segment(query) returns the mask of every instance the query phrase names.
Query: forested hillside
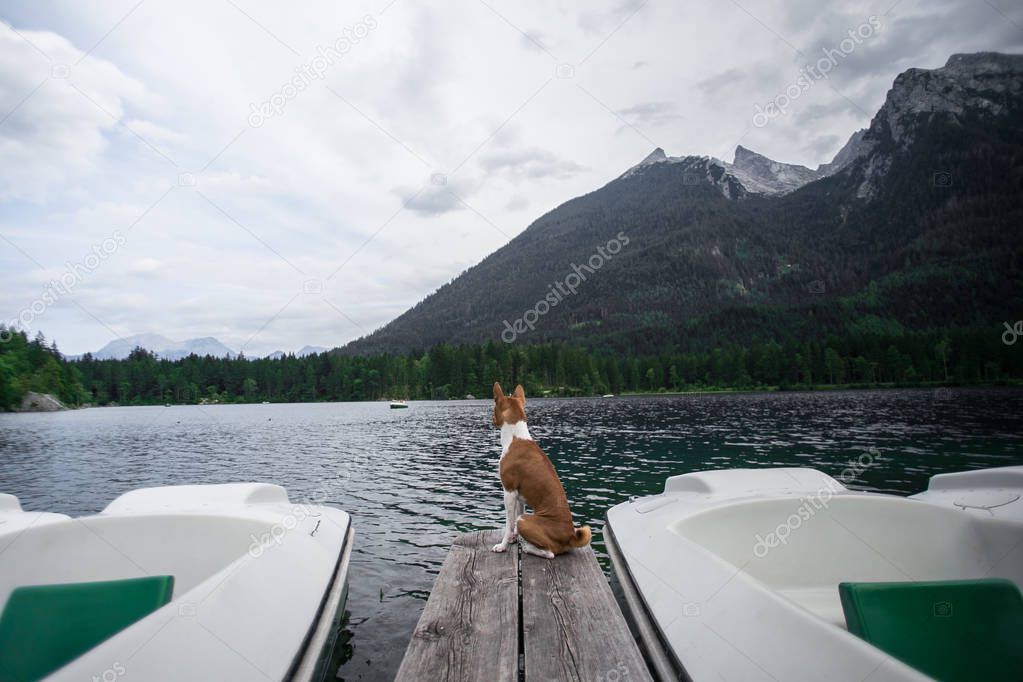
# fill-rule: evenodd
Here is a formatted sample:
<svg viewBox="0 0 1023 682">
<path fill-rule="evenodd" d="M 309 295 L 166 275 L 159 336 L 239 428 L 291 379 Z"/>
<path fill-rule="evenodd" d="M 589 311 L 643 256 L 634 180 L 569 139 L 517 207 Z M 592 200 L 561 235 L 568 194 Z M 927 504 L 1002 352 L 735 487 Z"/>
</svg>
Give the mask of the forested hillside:
<svg viewBox="0 0 1023 682">
<path fill-rule="evenodd" d="M 10 410 L 20 405 L 26 392 L 30 391 L 51 394 L 66 405 L 73 406 L 80 404 L 86 397 L 81 384 L 77 366 L 64 361 L 55 343 L 47 344 L 45 337 L 39 333 L 31 342 L 23 332 L 8 329 L 0 325 L 0 410 Z"/>
<path fill-rule="evenodd" d="M 247 360 L 191 356 L 181 360 L 161 360 L 139 348 L 126 360 L 95 360 L 87 356 L 76 363 L 92 403 L 157 404 L 163 403 L 364 400 L 392 398 L 437 399 L 489 396 L 494 380 L 523 384 L 530 395 L 598 395 L 606 393 L 768 388 L 798 388 L 846 385 L 954 385 L 1012 383 L 1023 379 L 1023 353 L 1002 343 L 993 330 L 962 330 L 942 334 L 850 335 L 799 344 L 754 343 L 746 348 L 732 343 L 709 351 L 647 355 L 603 354 L 560 344 L 514 346 L 497 342 L 475 345 L 439 345 L 426 352 L 403 355 L 350 356 L 332 352 L 304 357 Z"/>
<path fill-rule="evenodd" d="M 900 333 L 895 336 L 870 330 L 801 343 L 757 342 L 744 346 L 729 342 L 711 350 L 654 354 L 601 353 L 563 344 L 512 345 L 496 342 L 473 345 L 441 344 L 427 351 L 396 355 L 350 356 L 333 351 L 303 357 L 289 356 L 262 359 L 198 357 L 168 360 L 138 348 L 126 359 L 95 360 L 90 354 L 70 363 L 40 335 L 31 341 L 21 332 L 4 332 L 0 352 L 0 410 L 17 407 L 26 391 L 55 394 L 66 405 L 139 405 L 244 402 L 288 402 L 387 399 L 391 398 L 438 399 L 488 396 L 493 380 L 524 384 L 530 395 L 599 395 L 605 393 L 765 389 L 796 389 L 817 387 L 930 386 L 1018 384 L 1023 380 L 1023 353 L 1002 341 L 1000 328 L 957 328 L 938 333 Z"/>
</svg>

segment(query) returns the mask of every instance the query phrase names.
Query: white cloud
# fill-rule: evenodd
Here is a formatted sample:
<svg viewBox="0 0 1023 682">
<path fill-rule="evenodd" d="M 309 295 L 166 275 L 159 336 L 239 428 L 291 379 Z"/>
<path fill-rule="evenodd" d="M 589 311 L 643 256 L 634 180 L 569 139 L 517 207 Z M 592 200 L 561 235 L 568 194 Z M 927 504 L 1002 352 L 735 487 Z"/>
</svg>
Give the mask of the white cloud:
<svg viewBox="0 0 1023 682">
<path fill-rule="evenodd" d="M 473 187 L 467 182 L 460 180 L 449 181 L 444 174 L 435 174 L 430 182 L 419 188 L 411 186 L 400 186 L 394 189 L 394 194 L 400 198 L 404 207 L 418 215 L 425 217 L 435 216 L 454 211 L 460 211 L 468 209 L 466 198 L 473 193 Z"/>
<path fill-rule="evenodd" d="M 684 117 L 679 113 L 676 105 L 672 102 L 645 102 L 622 109 L 618 113 L 628 121 L 646 126 L 660 126 L 672 123 Z"/>
<path fill-rule="evenodd" d="M 129 271 L 135 274 L 145 276 L 152 275 L 158 272 L 161 268 L 163 264 L 158 260 L 154 258 L 144 257 L 136 260 L 129 265 Z"/>
<path fill-rule="evenodd" d="M 6 116 L 0 126 L 0 199 L 27 199 L 37 202 L 47 200 L 53 190 L 60 190 L 94 169 L 97 161 L 109 146 L 109 137 L 119 125 L 117 121 L 132 102 L 145 100 L 145 91 L 142 85 L 108 62 L 92 58 L 81 59 L 83 53 L 62 37 L 47 31 L 16 31 L 9 25 L 0 22 L 0 96 Z M 140 126 L 153 125 L 138 120 Z"/>
<path fill-rule="evenodd" d="M 535 148 L 519 148 L 521 149 L 500 150 L 480 155 L 479 166 L 490 173 L 503 173 L 516 181 L 546 178 L 567 179 L 583 170 L 582 166 L 570 160 L 560 159 L 553 153 L 547 150 Z"/>
</svg>

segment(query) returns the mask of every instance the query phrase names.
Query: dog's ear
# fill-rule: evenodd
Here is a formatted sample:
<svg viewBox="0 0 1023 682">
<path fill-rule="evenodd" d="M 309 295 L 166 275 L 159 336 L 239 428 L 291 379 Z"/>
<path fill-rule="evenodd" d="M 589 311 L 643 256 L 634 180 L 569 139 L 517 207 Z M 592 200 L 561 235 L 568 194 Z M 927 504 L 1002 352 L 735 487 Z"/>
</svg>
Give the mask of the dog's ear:
<svg viewBox="0 0 1023 682">
<path fill-rule="evenodd" d="M 525 396 L 523 387 L 519 383 L 516 387 L 512 396 L 519 399 L 525 402 Z"/>
<path fill-rule="evenodd" d="M 503 398 L 504 398 L 504 394 L 500 385 L 499 382 L 495 382 L 493 388 L 495 402 Z"/>
</svg>

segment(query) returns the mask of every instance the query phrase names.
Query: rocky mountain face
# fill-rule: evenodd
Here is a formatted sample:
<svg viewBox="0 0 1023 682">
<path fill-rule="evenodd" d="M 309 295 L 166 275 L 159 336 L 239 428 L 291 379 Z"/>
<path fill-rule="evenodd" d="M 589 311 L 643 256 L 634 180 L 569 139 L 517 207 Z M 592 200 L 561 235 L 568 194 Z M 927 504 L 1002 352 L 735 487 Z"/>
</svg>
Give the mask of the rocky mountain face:
<svg viewBox="0 0 1023 682">
<path fill-rule="evenodd" d="M 819 165 L 817 172 L 819 177 L 825 177 L 835 174 L 861 155 L 863 137 L 868 129 L 864 128 L 854 133 L 842 148 L 837 153 L 831 162 Z"/>
<path fill-rule="evenodd" d="M 827 334 L 901 333 L 963 325 L 1000 325 L 1023 308 L 1023 56 L 984 53 L 953 56 L 942 69 L 911 69 L 898 77 L 869 127 L 855 133 L 832 161 L 815 170 L 774 161 L 740 146 L 731 164 L 708 156 L 669 157 L 659 148 L 607 186 L 570 201 L 538 219 L 512 241 L 378 331 L 345 347 L 345 353 L 402 352 L 446 342 L 477 342 L 502 339 L 515 342 L 570 341 L 601 348 L 656 352 L 671 348 L 701 348 L 748 339 L 818 338 Z"/>
<path fill-rule="evenodd" d="M 892 168 L 896 155 L 910 153 L 921 137 L 938 125 L 945 126 L 951 132 L 1013 118 L 1018 120 L 1023 82 L 1023 55 L 1010 55 L 994 53 L 954 54 L 941 69 L 909 69 L 897 77 L 883 105 L 853 150 L 849 151 L 847 165 L 858 164 L 863 178 L 857 190 L 857 197 L 867 199 L 874 198 L 884 183 L 884 177 Z M 948 171 L 935 170 L 940 174 Z"/>
<path fill-rule="evenodd" d="M 800 165 L 780 163 L 738 145 L 735 153 L 734 160 L 729 169 L 749 191 L 770 195 L 788 193 L 824 176 L 823 174 Z"/>
</svg>

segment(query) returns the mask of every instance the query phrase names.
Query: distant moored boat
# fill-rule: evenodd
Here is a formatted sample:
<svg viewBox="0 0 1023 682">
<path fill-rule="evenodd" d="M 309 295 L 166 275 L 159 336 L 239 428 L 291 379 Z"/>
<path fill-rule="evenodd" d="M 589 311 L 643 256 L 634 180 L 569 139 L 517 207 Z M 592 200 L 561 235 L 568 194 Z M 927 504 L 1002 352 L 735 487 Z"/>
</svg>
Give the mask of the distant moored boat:
<svg viewBox="0 0 1023 682">
<path fill-rule="evenodd" d="M 408 405 L 407 401 L 403 400 L 395 400 L 390 402 L 390 409 L 407 409 Z"/>
</svg>

